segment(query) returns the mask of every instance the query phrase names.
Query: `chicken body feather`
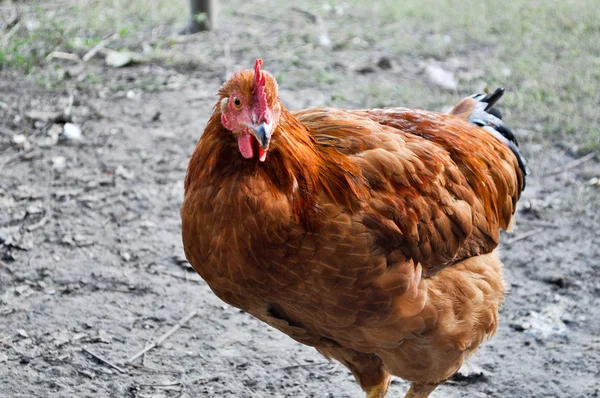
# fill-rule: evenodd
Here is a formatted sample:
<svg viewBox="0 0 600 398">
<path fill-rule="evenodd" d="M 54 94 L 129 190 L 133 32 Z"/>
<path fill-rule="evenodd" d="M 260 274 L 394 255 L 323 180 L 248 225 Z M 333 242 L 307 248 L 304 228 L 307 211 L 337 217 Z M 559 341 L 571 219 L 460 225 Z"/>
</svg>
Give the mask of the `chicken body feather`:
<svg viewBox="0 0 600 398">
<path fill-rule="evenodd" d="M 509 226 L 525 177 L 512 150 L 491 134 L 458 116 L 401 108 L 348 111 L 326 108 L 289 112 L 281 105 L 281 120 L 275 132 L 266 162 L 242 158 L 236 151 L 235 140 L 221 124 L 217 107 L 191 159 L 185 184 L 185 197 L 181 212 L 185 253 L 190 263 L 221 299 L 250 313 L 302 343 L 312 346 L 328 357 L 338 359 L 352 370 L 363 389 L 374 397 L 386 395 L 391 373 L 415 382 L 436 385 L 456 372 L 467 355 L 496 330 L 498 309 L 504 296 L 501 265 L 494 251 L 499 242 L 499 230 Z"/>
</svg>

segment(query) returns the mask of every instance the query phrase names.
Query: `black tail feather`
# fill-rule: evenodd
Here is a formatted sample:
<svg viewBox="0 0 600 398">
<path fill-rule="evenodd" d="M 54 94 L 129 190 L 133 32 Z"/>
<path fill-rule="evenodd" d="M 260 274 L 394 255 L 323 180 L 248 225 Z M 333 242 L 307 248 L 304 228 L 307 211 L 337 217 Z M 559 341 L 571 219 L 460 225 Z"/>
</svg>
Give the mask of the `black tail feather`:
<svg viewBox="0 0 600 398">
<path fill-rule="evenodd" d="M 492 94 L 488 94 L 482 99 L 479 101 L 482 102 L 487 103 L 487 105 L 484 110 L 484 111 L 489 112 L 490 109 L 501 99 L 504 94 L 505 90 L 504 88 L 497 88 Z"/>
<path fill-rule="evenodd" d="M 479 102 L 468 119 L 473 123 L 489 131 L 508 146 L 516 157 L 523 176 L 523 189 L 525 189 L 526 179 L 530 172 L 525 159 L 522 155 L 519 149 L 517 140 L 513 132 L 502 120 L 502 114 L 499 109 L 493 107 L 498 102 L 505 92 L 505 88 L 498 88 L 491 94 L 476 94 L 471 97 L 475 99 Z"/>
</svg>

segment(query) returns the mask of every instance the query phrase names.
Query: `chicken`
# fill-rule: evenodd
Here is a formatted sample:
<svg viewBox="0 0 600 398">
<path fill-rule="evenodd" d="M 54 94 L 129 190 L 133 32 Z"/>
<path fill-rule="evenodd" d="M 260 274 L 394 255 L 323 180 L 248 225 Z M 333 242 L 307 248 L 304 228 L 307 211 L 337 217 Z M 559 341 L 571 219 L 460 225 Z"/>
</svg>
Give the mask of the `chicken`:
<svg viewBox="0 0 600 398">
<path fill-rule="evenodd" d="M 185 181 L 185 198 L 181 209 L 183 242 L 187 259 L 220 299 L 249 313 L 300 342 L 313 347 L 328 358 L 338 360 L 350 370 L 368 397 L 385 397 L 393 374 L 413 383 L 406 397 L 425 397 L 457 371 L 465 359 L 496 330 L 505 288 L 497 251 L 500 230 L 509 228 L 518 198 L 525 185 L 527 169 L 512 134 L 493 105 L 502 95 L 502 89 L 491 95 L 477 95 L 464 99 L 448 114 L 398 108 L 364 110 L 312 109 L 291 112 L 279 101 L 276 79 L 261 69 L 262 60 L 257 60 L 254 69 L 237 72 L 220 88 L 215 109 L 190 160 Z"/>
</svg>

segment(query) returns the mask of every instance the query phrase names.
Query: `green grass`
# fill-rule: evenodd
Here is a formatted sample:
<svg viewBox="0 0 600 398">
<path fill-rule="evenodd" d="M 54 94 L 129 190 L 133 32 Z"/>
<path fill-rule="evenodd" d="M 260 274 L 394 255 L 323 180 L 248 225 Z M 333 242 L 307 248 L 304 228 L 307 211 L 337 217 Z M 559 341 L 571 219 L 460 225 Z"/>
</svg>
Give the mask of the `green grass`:
<svg viewBox="0 0 600 398">
<path fill-rule="evenodd" d="M 437 49 L 439 55 L 469 54 L 483 51 L 486 56 L 477 58 L 478 64 L 471 65 L 485 72 L 490 86 L 506 86 L 509 91 L 502 103 L 510 110 L 509 117 L 515 118 L 523 125 L 536 130 L 549 140 L 565 139 L 576 142 L 585 150 L 600 150 L 598 98 L 600 86 L 600 9 L 596 0 L 524 0 L 503 2 L 484 0 L 448 1 L 431 0 L 398 2 L 387 0 L 378 3 L 375 12 L 380 18 L 381 31 L 392 35 L 396 32 L 410 36 L 410 32 L 430 32 L 429 38 L 447 34 L 453 42 L 452 49 Z M 401 41 L 397 46 L 397 51 L 422 57 L 433 56 L 436 45 L 414 43 L 413 47 Z M 368 12 L 368 6 L 361 9 L 357 6 L 354 13 Z M 510 71 L 510 77 L 502 73 L 507 67 Z"/>
<path fill-rule="evenodd" d="M 15 68 L 29 73 L 33 68 L 43 66 L 45 58 L 53 51 L 63 51 L 88 50 L 109 34 L 118 33 L 124 38 L 130 36 L 133 41 L 139 35 L 149 35 L 154 27 L 184 22 L 186 17 L 186 0 L 165 1 L 121 0 L 104 1 L 100 0 L 65 0 L 46 4 L 42 2 L 0 2 L 0 10 L 18 9 L 22 19 L 12 36 L 7 40 L 0 39 L 0 68 Z"/>
<path fill-rule="evenodd" d="M 533 139 L 546 142 L 564 141 L 585 151 L 600 150 L 600 115 L 597 91 L 600 87 L 600 8 L 595 0 L 514 0 L 503 2 L 487 0 L 428 0 L 336 1 L 310 0 L 302 4 L 302 8 L 322 18 L 332 42 L 332 48 L 322 48 L 317 44 L 318 26 L 280 0 L 273 6 L 265 1 L 250 2 L 237 1 L 221 2 L 220 29 L 214 34 L 204 34 L 195 42 L 194 54 L 217 69 L 223 53 L 223 43 L 228 43 L 236 65 L 250 66 L 253 57 L 265 57 L 266 66 L 281 78 L 282 87 L 293 88 L 319 87 L 330 99 L 331 105 L 360 107 L 394 105 L 439 109 L 480 88 L 481 84 L 507 87 L 507 94 L 501 103 L 507 119 L 515 127 L 531 130 Z M 28 29 L 26 22 L 8 41 L 0 40 L 0 66 L 37 74 L 49 73 L 48 53 L 56 50 L 83 53 L 109 34 L 121 32 L 121 46 L 134 47 L 150 36 L 157 51 L 162 46 L 178 48 L 166 38 L 176 25 L 183 26 L 187 18 L 187 0 L 166 1 L 120 0 L 63 0 L 58 5 L 28 6 L 31 2 L 0 2 L 0 7 L 17 5 L 27 21 L 37 21 L 37 29 Z M 444 63 L 458 59 L 459 89 L 455 92 L 441 90 L 429 84 L 422 71 L 422 66 L 433 60 Z M 380 55 L 390 56 L 398 66 L 393 72 L 359 75 L 355 71 L 366 64 L 374 64 Z M 481 71 L 482 78 L 471 79 L 460 78 L 460 71 Z M 165 60 L 165 65 L 176 67 L 171 54 Z M 347 69 L 332 66 L 341 62 Z M 103 80 L 96 75 L 95 82 Z"/>
<path fill-rule="evenodd" d="M 507 86 L 508 94 L 502 102 L 510 111 L 509 117 L 515 118 L 523 125 L 537 130 L 548 140 L 566 139 L 575 141 L 585 150 L 600 149 L 598 99 L 600 83 L 600 8 L 596 0 L 526 0 L 501 2 L 485 0 L 447 1 L 432 0 L 399 2 L 387 0 L 379 2 L 371 12 L 377 16 L 371 27 L 374 31 L 378 24 L 383 35 L 391 35 L 396 40 L 386 40 L 396 51 L 421 57 L 440 57 L 481 52 L 487 53 L 473 67 L 484 71 L 490 86 Z M 426 38 L 411 44 L 397 39 L 405 34 L 409 39 L 414 32 L 430 32 Z M 452 40 L 452 49 L 442 47 L 439 40 L 428 43 L 431 39 L 447 34 Z M 356 5 L 352 13 L 369 13 L 369 7 Z M 511 76 L 503 74 L 507 67 Z"/>
</svg>

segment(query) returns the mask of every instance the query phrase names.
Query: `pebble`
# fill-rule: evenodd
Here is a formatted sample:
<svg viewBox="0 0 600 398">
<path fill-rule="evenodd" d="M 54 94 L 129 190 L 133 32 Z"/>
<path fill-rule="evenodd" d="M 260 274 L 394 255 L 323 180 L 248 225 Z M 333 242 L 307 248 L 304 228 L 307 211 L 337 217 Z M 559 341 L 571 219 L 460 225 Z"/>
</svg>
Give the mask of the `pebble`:
<svg viewBox="0 0 600 398">
<path fill-rule="evenodd" d="M 72 123 L 65 123 L 62 135 L 66 138 L 70 140 L 81 140 L 82 138 L 82 132 L 81 128 L 77 125 Z"/>
<path fill-rule="evenodd" d="M 442 88 L 450 90 L 455 90 L 458 85 L 456 81 L 453 73 L 444 69 L 439 66 L 435 65 L 428 65 L 425 71 L 427 76 L 431 82 Z"/>
<path fill-rule="evenodd" d="M 14 143 L 17 148 L 22 149 L 26 151 L 30 149 L 31 149 L 32 145 L 31 144 L 25 135 L 21 134 L 17 134 L 12 137 L 13 144 Z"/>
<path fill-rule="evenodd" d="M 66 164 L 66 158 L 62 156 L 57 156 L 52 158 L 52 168 L 56 170 L 62 170 L 65 168 Z"/>
<path fill-rule="evenodd" d="M 385 57 L 381 57 L 377 63 L 377 66 L 382 69 L 385 70 L 393 69 L 391 68 L 393 67 L 391 58 L 383 56 Z"/>
</svg>

